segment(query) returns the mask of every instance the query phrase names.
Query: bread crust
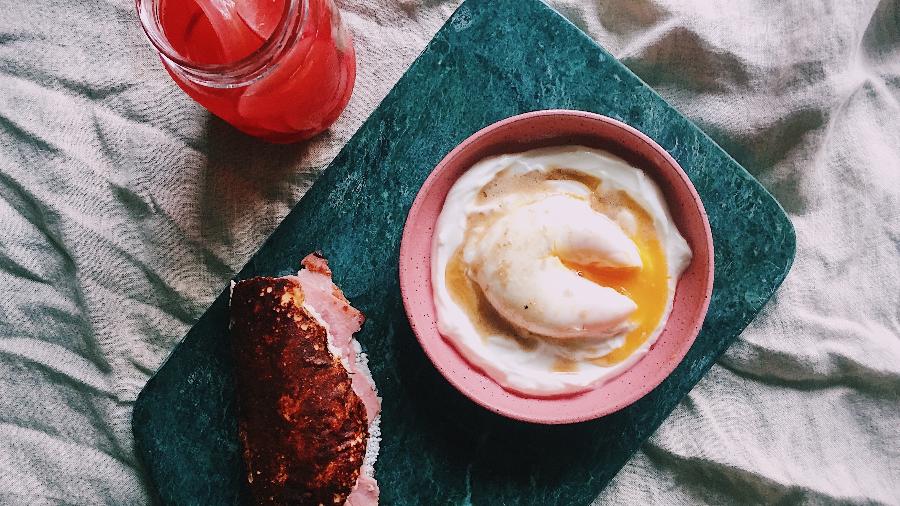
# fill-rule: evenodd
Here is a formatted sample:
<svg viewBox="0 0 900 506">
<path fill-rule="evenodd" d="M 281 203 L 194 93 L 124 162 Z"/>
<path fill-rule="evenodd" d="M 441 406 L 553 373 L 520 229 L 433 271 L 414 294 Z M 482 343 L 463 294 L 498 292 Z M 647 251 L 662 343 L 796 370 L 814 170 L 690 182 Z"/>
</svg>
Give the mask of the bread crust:
<svg viewBox="0 0 900 506">
<path fill-rule="evenodd" d="M 329 351 L 326 328 L 303 307 L 303 291 L 297 280 L 291 277 L 277 278 L 257 277 L 235 284 L 231 301 L 231 336 L 235 370 L 238 424 L 251 500 L 256 504 L 323 505 L 344 504 L 359 476 L 369 435 L 365 407 L 351 387 L 351 378 L 339 358 Z"/>
</svg>

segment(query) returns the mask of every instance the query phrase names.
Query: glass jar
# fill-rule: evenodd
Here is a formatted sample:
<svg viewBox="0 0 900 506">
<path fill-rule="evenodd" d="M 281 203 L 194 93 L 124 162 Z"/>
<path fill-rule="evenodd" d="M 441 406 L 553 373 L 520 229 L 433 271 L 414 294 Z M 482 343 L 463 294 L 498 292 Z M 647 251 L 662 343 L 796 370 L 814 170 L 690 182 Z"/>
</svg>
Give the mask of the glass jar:
<svg viewBox="0 0 900 506">
<path fill-rule="evenodd" d="M 148 37 L 159 53 L 164 67 L 183 90 L 205 108 L 242 131 L 272 142 L 287 143 L 310 138 L 328 128 L 337 118 L 349 100 L 355 79 L 355 56 L 351 36 L 341 21 L 339 12 L 332 0 L 136 0 L 140 21 Z"/>
</svg>

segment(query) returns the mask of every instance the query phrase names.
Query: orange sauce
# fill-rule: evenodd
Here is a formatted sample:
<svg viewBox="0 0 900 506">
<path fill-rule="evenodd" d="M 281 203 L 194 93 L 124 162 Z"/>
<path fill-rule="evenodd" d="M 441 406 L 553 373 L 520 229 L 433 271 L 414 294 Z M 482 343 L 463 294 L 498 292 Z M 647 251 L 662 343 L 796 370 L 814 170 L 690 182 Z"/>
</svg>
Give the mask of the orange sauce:
<svg viewBox="0 0 900 506">
<path fill-rule="evenodd" d="M 568 359 L 560 357 L 557 357 L 553 365 L 552 370 L 555 372 L 567 373 L 572 372 L 577 372 L 579 367 L 578 362 Z"/>
<path fill-rule="evenodd" d="M 463 248 L 459 247 L 448 262 L 445 275 L 448 291 L 455 303 L 459 305 L 469 317 L 478 333 L 483 339 L 489 336 L 503 336 L 513 339 L 523 348 L 527 350 L 533 349 L 538 345 L 533 338 L 520 336 L 518 332 L 497 312 L 486 298 L 478 285 L 467 275 L 465 262 L 461 259 Z"/>
</svg>

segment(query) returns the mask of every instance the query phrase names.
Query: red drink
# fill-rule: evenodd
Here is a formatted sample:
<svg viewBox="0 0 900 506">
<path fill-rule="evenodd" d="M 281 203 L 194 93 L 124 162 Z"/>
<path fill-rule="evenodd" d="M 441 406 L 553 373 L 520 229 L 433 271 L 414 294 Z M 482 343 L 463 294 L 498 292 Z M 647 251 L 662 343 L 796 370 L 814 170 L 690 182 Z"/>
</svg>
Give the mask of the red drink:
<svg viewBox="0 0 900 506">
<path fill-rule="evenodd" d="M 349 100 L 355 77 L 355 55 L 350 34 L 341 23 L 339 13 L 331 0 L 137 0 L 138 11 L 147 34 L 160 53 L 164 65 L 179 86 L 205 108 L 246 133 L 274 142 L 292 142 L 308 138 L 328 128 L 337 118 Z"/>
</svg>

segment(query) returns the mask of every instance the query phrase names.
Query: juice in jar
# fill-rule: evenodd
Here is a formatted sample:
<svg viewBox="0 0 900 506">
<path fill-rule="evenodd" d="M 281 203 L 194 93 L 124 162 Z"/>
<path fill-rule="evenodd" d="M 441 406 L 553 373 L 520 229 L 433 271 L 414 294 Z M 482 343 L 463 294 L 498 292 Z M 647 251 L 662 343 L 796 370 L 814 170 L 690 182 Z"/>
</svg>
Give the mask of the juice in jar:
<svg viewBox="0 0 900 506">
<path fill-rule="evenodd" d="M 355 57 L 351 36 L 342 23 L 339 12 L 331 0 L 137 0 L 139 13 L 146 32 L 159 51 L 166 69 L 181 88 L 205 108 L 246 133 L 274 142 L 292 142 L 309 138 L 328 128 L 337 118 L 349 100 L 355 79 Z"/>
</svg>

